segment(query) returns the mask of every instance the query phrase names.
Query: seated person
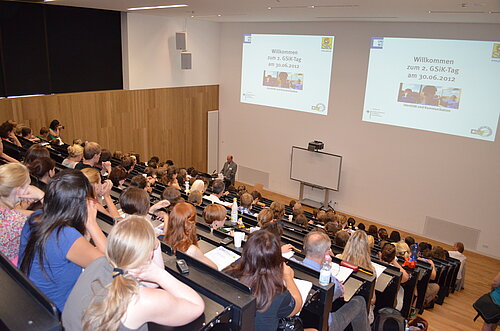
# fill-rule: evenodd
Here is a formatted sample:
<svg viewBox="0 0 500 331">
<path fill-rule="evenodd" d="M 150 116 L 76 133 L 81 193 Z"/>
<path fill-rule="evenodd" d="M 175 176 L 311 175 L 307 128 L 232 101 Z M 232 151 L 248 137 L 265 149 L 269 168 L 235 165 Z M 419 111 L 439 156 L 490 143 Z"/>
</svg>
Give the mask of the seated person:
<svg viewBox="0 0 500 331">
<path fill-rule="evenodd" d="M 284 220 L 283 219 L 285 215 L 285 210 L 284 205 L 276 201 L 273 201 L 270 206 L 270 208 L 273 213 L 273 220 L 278 221 Z"/>
<path fill-rule="evenodd" d="M 22 127 L 20 131 L 20 133 L 21 137 L 32 142 L 36 143 L 40 142 L 40 138 L 37 137 L 33 135 L 32 130 L 30 127 Z"/>
<path fill-rule="evenodd" d="M 340 308 L 334 312 L 330 313 L 329 324 L 329 330 L 337 330 L 342 331 L 351 323 L 353 330 L 370 330 L 367 314 L 366 303 L 363 297 L 359 296 L 353 296 L 350 301 L 346 303 Z M 304 247 L 305 259 L 301 261 L 294 260 L 315 270 L 320 272 L 325 255 L 330 252 L 331 240 L 326 234 L 320 231 L 313 231 L 308 233 L 304 239 Z M 333 301 L 343 296 L 344 289 L 338 280 L 332 275 L 331 280 L 335 285 Z"/>
<path fill-rule="evenodd" d="M 258 225 L 258 227 L 261 227 L 265 225 L 266 223 L 274 221 L 273 220 L 274 215 L 273 212 L 269 209 L 271 208 L 265 207 L 267 208 L 263 208 L 259 213 L 257 217 Z"/>
<path fill-rule="evenodd" d="M 399 269 L 402 272 L 401 283 L 404 283 L 409 280 L 409 276 L 405 269 L 398 263 L 396 255 L 396 249 L 395 244 L 388 243 L 384 245 L 379 253 L 380 260 L 392 265 Z M 397 296 L 397 301 L 395 309 L 400 311 L 403 306 L 404 290 L 400 285 Z"/>
<path fill-rule="evenodd" d="M 178 250 L 216 269 L 217 269 L 217 265 L 212 261 L 206 257 L 197 245 L 198 239 L 196 233 L 196 212 L 195 207 L 190 204 L 182 202 L 174 206 L 169 216 L 164 242 L 171 247 L 174 252 Z"/>
<path fill-rule="evenodd" d="M 401 241 L 401 236 L 399 232 L 394 230 L 395 231 L 391 231 L 389 238 L 389 241 L 392 242 L 397 242 Z"/>
<path fill-rule="evenodd" d="M 92 187 L 92 194 L 88 197 L 97 202 L 96 206 L 99 211 L 113 218 L 119 217 L 120 215 L 110 195 L 111 190 L 113 186 L 112 182 L 108 180 L 101 184 L 101 178 L 99 173 L 100 172 L 93 168 L 86 168 L 80 171 L 87 177 Z M 107 209 L 104 207 L 107 206 Z"/>
<path fill-rule="evenodd" d="M 76 163 L 75 169 L 80 170 L 84 169 L 85 168 L 95 168 L 99 171 L 102 169 L 97 168 L 96 165 L 99 162 L 101 153 L 101 149 L 100 145 L 94 142 L 89 142 L 84 146 L 83 160 L 77 164 Z"/>
<path fill-rule="evenodd" d="M 308 220 L 306 216 L 302 213 L 299 214 L 293 218 L 293 222 L 298 225 L 306 229 L 307 230 L 309 226 Z M 331 224 L 331 222 L 327 223 L 330 224 Z"/>
<path fill-rule="evenodd" d="M 206 206 L 204 210 L 202 215 L 205 222 L 210 225 L 210 229 L 218 229 L 224 226 L 227 214 L 227 210 L 224 206 L 217 204 L 211 204 Z"/>
<path fill-rule="evenodd" d="M 466 268 L 466 263 L 467 257 L 463 254 L 464 250 L 464 244 L 461 242 L 456 242 L 453 247 L 454 249 L 450 251 L 449 252 L 449 256 L 453 258 L 458 259 L 461 263 L 459 269 L 458 275 L 457 276 L 457 280 L 455 285 L 455 289 L 458 291 L 464 289 L 465 272 Z"/>
<path fill-rule="evenodd" d="M 349 233 L 343 230 L 339 230 L 335 235 L 334 240 L 334 245 L 343 248 L 345 247 L 350 237 Z"/>
<path fill-rule="evenodd" d="M 14 132 L 15 129 L 15 125 L 10 121 L 6 121 L 0 125 L 0 137 L 1 139 L 22 147 L 22 145 L 17 137 Z"/>
<path fill-rule="evenodd" d="M 115 220 L 119 220 L 127 217 L 131 215 L 142 216 L 148 220 L 152 220 L 152 216 L 161 221 L 168 222 L 168 214 L 159 209 L 170 207 L 170 202 L 167 200 L 163 200 L 159 201 L 152 206 L 150 206 L 150 198 L 147 192 L 141 189 L 134 187 L 129 187 L 121 193 L 119 200 L 122 213 L 121 217 Z"/>
<path fill-rule="evenodd" d="M 48 157 L 42 157 L 36 159 L 27 166 L 31 176 L 32 176 L 36 179 L 33 184 L 43 190 L 44 190 L 50 178 L 52 178 L 55 174 L 55 161 Z"/>
<path fill-rule="evenodd" d="M 335 237 L 336 233 L 341 230 L 341 226 L 337 224 L 334 222 L 329 222 L 325 224 L 324 228 L 327 234 L 331 237 Z M 344 245 L 345 247 L 345 244 Z"/>
<path fill-rule="evenodd" d="M 357 230 L 350 236 L 347 242 L 343 252 L 340 256 L 341 259 L 373 272 L 374 270 L 373 266 L 371 262 L 370 251 L 369 245 L 366 233 L 361 230 Z"/>
<path fill-rule="evenodd" d="M 62 318 L 63 327 L 67 330 L 116 330 L 147 329 L 146 322 L 153 322 L 162 325 L 176 326 L 187 324 L 202 314 L 204 310 L 204 303 L 201 297 L 192 289 L 178 280 L 163 268 L 152 262 L 152 257 L 162 253 L 158 250 L 159 244 L 151 224 L 140 217 L 131 217 L 115 225 L 109 234 L 105 257 L 100 257 L 90 264 L 81 275 L 70 294 L 63 311 Z M 138 279 L 156 283 L 160 287 L 154 288 L 140 286 Z"/>
<path fill-rule="evenodd" d="M 177 189 L 173 187 L 166 187 L 162 193 L 162 199 L 167 200 L 169 201 L 172 207 L 176 204 L 180 202 L 184 202 L 184 200 L 181 196 L 181 192 Z"/>
<path fill-rule="evenodd" d="M 136 162 L 134 157 L 130 156 L 130 154 L 128 154 L 128 156 L 123 157 L 121 160 L 121 164 L 120 164 L 127 172 L 129 174 L 132 172 L 135 167 Z"/>
<path fill-rule="evenodd" d="M 250 235 L 248 240 L 243 247 L 242 255 L 240 259 L 224 270 L 227 273 L 252 289 L 252 293 L 256 296 L 256 306 L 257 310 L 255 320 L 254 329 L 260 331 L 277 330 L 279 321 L 281 318 L 293 316 L 300 312 L 302 305 L 302 298 L 298 289 L 294 281 L 294 273 L 292 269 L 284 263 L 279 242 L 275 235 L 267 231 L 259 230 Z"/>
<path fill-rule="evenodd" d="M 257 216 L 257 214 L 252 212 L 251 210 L 252 206 L 253 198 L 250 193 L 243 193 L 240 198 L 240 205 L 238 208 L 239 213 L 246 214 L 253 216 Z"/>
<path fill-rule="evenodd" d="M 187 202 L 192 204 L 194 206 L 200 206 L 202 203 L 203 194 L 200 192 L 196 190 L 194 191 L 190 191 Z"/>
<path fill-rule="evenodd" d="M 108 179 L 112 182 L 114 186 L 120 189 L 124 189 L 123 185 L 128 176 L 128 174 L 126 170 L 122 167 L 120 166 L 116 166 L 118 167 L 113 167 L 110 173 L 109 174 Z M 98 170 L 100 169 L 95 168 Z"/>
<path fill-rule="evenodd" d="M 281 238 L 283 234 L 283 229 L 281 225 L 277 222 L 268 222 L 262 226 L 261 230 L 269 231 L 275 235 L 280 243 L 282 253 L 286 253 L 291 252 L 294 248 L 292 244 L 282 244 L 281 239 Z"/>
<path fill-rule="evenodd" d="M 165 173 L 160 179 L 163 184 L 173 187 L 179 190 L 181 190 L 177 177 L 178 176 L 178 172 L 177 168 L 173 166 L 168 166 Z"/>
<path fill-rule="evenodd" d="M 102 148 L 100 157 L 98 163 L 96 163 L 95 167 L 99 168 L 101 171 L 101 175 L 104 176 L 108 176 L 112 169 L 111 159 L 112 157 L 111 152 L 107 149 L 103 149 Z"/>
<path fill-rule="evenodd" d="M 130 187 L 136 187 L 140 189 L 142 189 L 151 194 L 152 190 L 150 183 L 146 177 L 142 175 L 137 175 L 133 177 L 132 178 L 130 182 Z"/>
<path fill-rule="evenodd" d="M 68 169 L 57 173 L 47 185 L 44 201 L 44 209 L 33 213 L 25 224 L 22 231 L 19 253 L 19 267 L 38 288 L 50 299 L 54 302 L 59 311 L 62 311 L 67 298 L 82 271 L 105 251 L 106 239 L 96 220 L 97 210 L 93 201 L 86 198 L 92 193 L 92 188 L 86 177 L 79 171 Z M 90 243 L 87 237 L 94 241 L 95 247 Z"/>
<path fill-rule="evenodd" d="M 256 190 L 255 190 L 251 192 L 251 194 L 253 198 L 254 199 L 252 204 L 256 204 L 262 207 L 265 207 L 266 205 L 260 201 L 262 198 L 262 196 L 260 192 Z"/>
<path fill-rule="evenodd" d="M 50 159 L 50 153 L 47 148 L 43 146 L 40 144 L 35 144 L 28 148 L 28 149 L 25 154 L 23 159 L 23 163 L 27 166 L 36 159 L 42 157 L 49 157 Z"/>
<path fill-rule="evenodd" d="M 231 207 L 233 203 L 220 200 L 220 199 L 225 193 L 225 185 L 223 181 L 219 179 L 217 179 L 213 181 L 212 186 L 212 192 L 213 193 L 208 196 L 204 196 L 203 199 L 211 201 L 213 203 L 217 203 L 223 205 L 227 207 Z"/>
<path fill-rule="evenodd" d="M 83 156 L 84 148 L 79 145 L 75 144 L 71 146 L 68 146 L 67 151 L 68 149 L 68 157 L 63 160 L 62 163 L 63 166 L 74 169 L 77 164 L 82 160 Z"/>
<path fill-rule="evenodd" d="M 193 183 L 191 187 L 190 191 L 198 191 L 202 193 L 204 193 L 208 186 L 206 182 L 205 182 L 201 179 L 196 179 Z"/>
</svg>

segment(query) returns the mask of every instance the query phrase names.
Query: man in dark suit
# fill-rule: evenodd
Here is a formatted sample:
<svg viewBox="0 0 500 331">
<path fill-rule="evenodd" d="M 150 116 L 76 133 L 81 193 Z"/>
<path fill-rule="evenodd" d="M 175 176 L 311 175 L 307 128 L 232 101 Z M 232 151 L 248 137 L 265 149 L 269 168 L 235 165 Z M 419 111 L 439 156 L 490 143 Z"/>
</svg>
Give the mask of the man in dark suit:
<svg viewBox="0 0 500 331">
<path fill-rule="evenodd" d="M 237 164 L 233 161 L 233 157 L 232 155 L 228 155 L 221 171 L 224 177 L 224 181 L 229 184 L 234 186 L 236 171 L 237 173 Z"/>
</svg>

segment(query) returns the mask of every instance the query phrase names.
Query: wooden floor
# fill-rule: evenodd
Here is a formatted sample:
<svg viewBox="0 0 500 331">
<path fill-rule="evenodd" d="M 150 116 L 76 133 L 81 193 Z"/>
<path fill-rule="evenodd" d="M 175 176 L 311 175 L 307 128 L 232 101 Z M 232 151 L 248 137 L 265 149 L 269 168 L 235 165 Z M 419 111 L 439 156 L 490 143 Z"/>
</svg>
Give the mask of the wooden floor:
<svg viewBox="0 0 500 331">
<path fill-rule="evenodd" d="M 483 321 L 479 318 L 475 323 L 472 319 L 477 315 L 472 306 L 473 302 L 482 295 L 490 291 L 491 284 L 494 277 L 500 270 L 500 260 L 475 253 L 466 251 L 464 253 L 467 257 L 467 264 L 464 290 L 451 294 L 447 297 L 442 305 L 435 305 L 433 309 L 425 310 L 421 317 L 428 321 L 430 331 L 442 331 L 453 330 L 462 331 L 481 330 Z M 356 223 L 363 222 L 367 227 L 371 224 L 386 228 L 389 232 L 393 230 L 399 230 L 403 238 L 410 234 L 417 242 L 424 241 L 428 242 L 434 245 L 439 245 L 449 251 L 452 247 L 448 244 L 443 243 L 402 231 L 396 228 L 392 228 L 359 218 L 355 217 Z M 277 194 L 258 187 L 263 196 L 269 199 L 283 203 L 288 204 L 292 198 Z M 254 188 L 250 185 L 240 183 L 246 186 L 248 190 Z"/>
</svg>

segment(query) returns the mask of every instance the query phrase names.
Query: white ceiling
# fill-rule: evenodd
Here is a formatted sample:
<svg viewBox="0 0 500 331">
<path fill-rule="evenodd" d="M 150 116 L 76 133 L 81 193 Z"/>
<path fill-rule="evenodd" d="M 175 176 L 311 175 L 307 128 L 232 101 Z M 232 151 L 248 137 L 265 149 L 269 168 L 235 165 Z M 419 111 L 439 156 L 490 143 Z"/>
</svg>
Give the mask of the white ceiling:
<svg viewBox="0 0 500 331">
<path fill-rule="evenodd" d="M 129 8 L 135 7 L 180 4 L 187 4 L 188 7 L 180 8 L 145 10 L 133 11 L 138 13 L 174 17 L 181 17 L 223 22 L 271 22 L 316 21 L 372 21 L 395 22 L 438 22 L 471 23 L 500 23 L 500 0 L 482 0 L 469 2 L 456 0 L 348 0 L 341 1 L 320 0 L 56 0 L 49 3 L 51 4 L 125 11 Z"/>
</svg>

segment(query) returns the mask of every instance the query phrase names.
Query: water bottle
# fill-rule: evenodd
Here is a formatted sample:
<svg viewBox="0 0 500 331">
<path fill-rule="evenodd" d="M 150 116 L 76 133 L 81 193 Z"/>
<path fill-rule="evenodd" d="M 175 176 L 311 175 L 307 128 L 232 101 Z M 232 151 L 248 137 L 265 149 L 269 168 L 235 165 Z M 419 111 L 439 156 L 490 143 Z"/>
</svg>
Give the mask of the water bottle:
<svg viewBox="0 0 500 331">
<path fill-rule="evenodd" d="M 233 203 L 231 209 L 231 223 L 234 225 L 236 225 L 238 220 L 238 209 L 237 198 L 233 198 Z"/>
<path fill-rule="evenodd" d="M 325 286 L 329 284 L 331 279 L 331 262 L 332 260 L 330 255 L 328 251 L 327 251 L 323 260 L 322 266 L 320 272 L 319 280 L 319 284 Z"/>
<path fill-rule="evenodd" d="M 185 192 L 188 193 L 189 193 L 190 187 L 189 182 L 187 179 L 185 182 Z"/>
</svg>

